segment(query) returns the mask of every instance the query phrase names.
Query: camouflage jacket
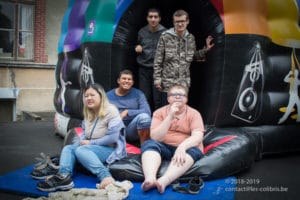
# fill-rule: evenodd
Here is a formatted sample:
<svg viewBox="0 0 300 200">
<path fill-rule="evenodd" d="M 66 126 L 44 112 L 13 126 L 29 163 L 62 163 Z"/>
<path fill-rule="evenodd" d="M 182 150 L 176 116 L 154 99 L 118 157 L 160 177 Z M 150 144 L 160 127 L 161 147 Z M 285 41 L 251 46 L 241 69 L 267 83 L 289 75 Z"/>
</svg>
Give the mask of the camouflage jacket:
<svg viewBox="0 0 300 200">
<path fill-rule="evenodd" d="M 163 32 L 159 40 L 156 52 L 154 63 L 154 72 L 153 76 L 154 80 L 154 84 L 160 84 L 162 88 L 162 91 L 166 92 L 172 85 L 176 84 L 180 84 L 185 86 L 189 88 L 190 84 L 190 65 L 193 60 L 201 60 L 205 59 L 206 50 L 202 49 L 197 51 L 196 49 L 196 45 L 194 36 L 187 31 L 183 37 L 178 37 L 173 28 L 172 28 L 164 32 Z"/>
</svg>

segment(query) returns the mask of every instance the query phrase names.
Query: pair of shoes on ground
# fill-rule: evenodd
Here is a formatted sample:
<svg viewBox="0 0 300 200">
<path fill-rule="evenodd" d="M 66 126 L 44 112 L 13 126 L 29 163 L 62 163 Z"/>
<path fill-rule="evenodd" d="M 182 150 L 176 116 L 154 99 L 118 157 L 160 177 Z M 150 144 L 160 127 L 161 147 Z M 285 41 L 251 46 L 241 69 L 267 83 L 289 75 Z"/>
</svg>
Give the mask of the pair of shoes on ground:
<svg viewBox="0 0 300 200">
<path fill-rule="evenodd" d="M 55 165 L 59 165 L 59 155 L 51 156 L 47 155 L 42 152 L 40 153 L 40 157 L 37 157 L 35 158 L 37 162 L 34 165 L 34 170 L 38 169 L 43 168 L 49 163 L 51 162 L 52 163 Z"/>
<path fill-rule="evenodd" d="M 59 158 L 58 156 L 54 156 L 52 157 L 48 156 L 43 153 L 40 154 L 41 157 L 36 158 L 36 159 L 38 162 L 34 165 L 34 169 L 31 173 L 32 178 L 37 179 L 44 179 L 49 176 L 57 173 L 59 168 Z"/>
<path fill-rule="evenodd" d="M 201 177 L 195 176 L 197 177 L 194 177 L 190 180 L 189 181 L 187 187 L 182 187 L 178 181 L 172 184 L 172 187 L 173 191 L 174 191 L 187 194 L 198 194 L 200 190 L 204 187 L 204 183 Z"/>
<path fill-rule="evenodd" d="M 69 190 L 73 188 L 74 187 L 74 183 L 70 175 L 66 175 L 56 174 L 46 178 L 45 180 L 38 183 L 37 185 L 37 189 L 38 189 L 45 192 L 53 192 L 59 190 Z"/>
<path fill-rule="evenodd" d="M 73 188 L 74 187 L 74 183 L 70 175 L 64 175 L 58 174 L 59 168 L 59 156 L 51 156 L 53 157 L 48 156 L 43 153 L 40 153 L 40 157 L 36 158 L 37 162 L 34 166 L 34 170 L 31 173 L 32 178 L 37 179 L 45 179 L 37 184 L 37 189 L 38 189 L 45 192 L 53 192 L 57 190 L 69 190 Z"/>
</svg>

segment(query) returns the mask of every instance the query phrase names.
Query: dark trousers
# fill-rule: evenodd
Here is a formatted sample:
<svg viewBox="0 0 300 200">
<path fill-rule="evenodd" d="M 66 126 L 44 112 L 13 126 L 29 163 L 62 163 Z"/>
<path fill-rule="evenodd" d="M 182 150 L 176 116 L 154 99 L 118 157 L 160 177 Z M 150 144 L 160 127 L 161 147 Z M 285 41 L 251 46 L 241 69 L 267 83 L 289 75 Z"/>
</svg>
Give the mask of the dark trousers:
<svg viewBox="0 0 300 200">
<path fill-rule="evenodd" d="M 162 100 L 163 92 L 160 92 L 156 87 L 155 89 L 153 78 L 153 68 L 149 67 L 145 67 L 139 66 L 139 88 L 145 95 L 150 106 L 152 112 L 163 105 Z"/>
</svg>

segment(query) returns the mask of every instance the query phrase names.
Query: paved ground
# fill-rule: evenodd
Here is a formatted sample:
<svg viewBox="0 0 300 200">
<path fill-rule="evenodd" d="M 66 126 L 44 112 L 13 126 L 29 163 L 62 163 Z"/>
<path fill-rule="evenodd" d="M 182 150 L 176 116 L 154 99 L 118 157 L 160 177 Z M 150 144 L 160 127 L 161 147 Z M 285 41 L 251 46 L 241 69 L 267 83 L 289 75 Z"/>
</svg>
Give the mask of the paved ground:
<svg viewBox="0 0 300 200">
<path fill-rule="evenodd" d="M 299 188 L 300 184 L 298 183 L 300 176 L 300 153 L 294 153 L 287 155 L 287 154 L 268 157 L 260 161 L 255 163 L 251 169 L 245 172 L 238 174 L 236 200 L 242 200 L 252 199 L 259 200 L 282 200 L 280 199 L 291 200 L 299 199 Z M 0 175 L 4 174 L 17 169 L 24 167 L 33 163 L 36 156 L 38 156 L 41 151 L 52 155 L 60 152 L 63 141 L 61 137 L 55 135 L 52 117 L 50 117 L 45 119 L 37 121 L 28 120 L 21 122 L 16 122 L 0 123 Z M 0 191 L 0 200 L 17 200 L 25 198 L 19 195 L 5 193 Z"/>
<path fill-rule="evenodd" d="M 11 171 L 19 169 L 32 164 L 35 162 L 35 157 L 39 156 L 39 152 L 44 152 L 53 155 L 60 152 L 61 147 L 63 142 L 62 138 L 54 134 L 54 130 L 53 121 L 23 121 L 25 122 L 4 123 L 0 123 L 0 175 L 7 173 Z M 17 200 L 25 198 L 22 196 L 0 192 L 0 200 Z"/>
</svg>

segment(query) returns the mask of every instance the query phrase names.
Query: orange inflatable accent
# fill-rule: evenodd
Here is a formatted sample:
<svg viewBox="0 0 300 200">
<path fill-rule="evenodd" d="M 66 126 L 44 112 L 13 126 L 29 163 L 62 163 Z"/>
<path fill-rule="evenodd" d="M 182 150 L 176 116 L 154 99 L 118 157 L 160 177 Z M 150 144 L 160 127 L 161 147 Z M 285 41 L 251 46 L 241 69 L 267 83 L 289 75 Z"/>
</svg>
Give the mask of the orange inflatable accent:
<svg viewBox="0 0 300 200">
<path fill-rule="evenodd" d="M 268 27 L 267 17 L 267 0 L 237 0 L 239 1 L 233 0 L 223 0 L 224 17 L 225 33 L 228 34 L 243 34 L 241 33 L 250 34 L 257 34 L 262 35 L 269 36 L 270 34 Z"/>
<path fill-rule="evenodd" d="M 223 0 L 224 24 L 226 34 L 254 34 L 263 35 L 271 38 L 273 42 L 281 46 L 296 48 L 300 48 L 300 29 L 298 23 L 298 10 L 296 1 L 292 0 L 250 0 L 238 0 L 240 1 L 232 0 Z"/>
</svg>

